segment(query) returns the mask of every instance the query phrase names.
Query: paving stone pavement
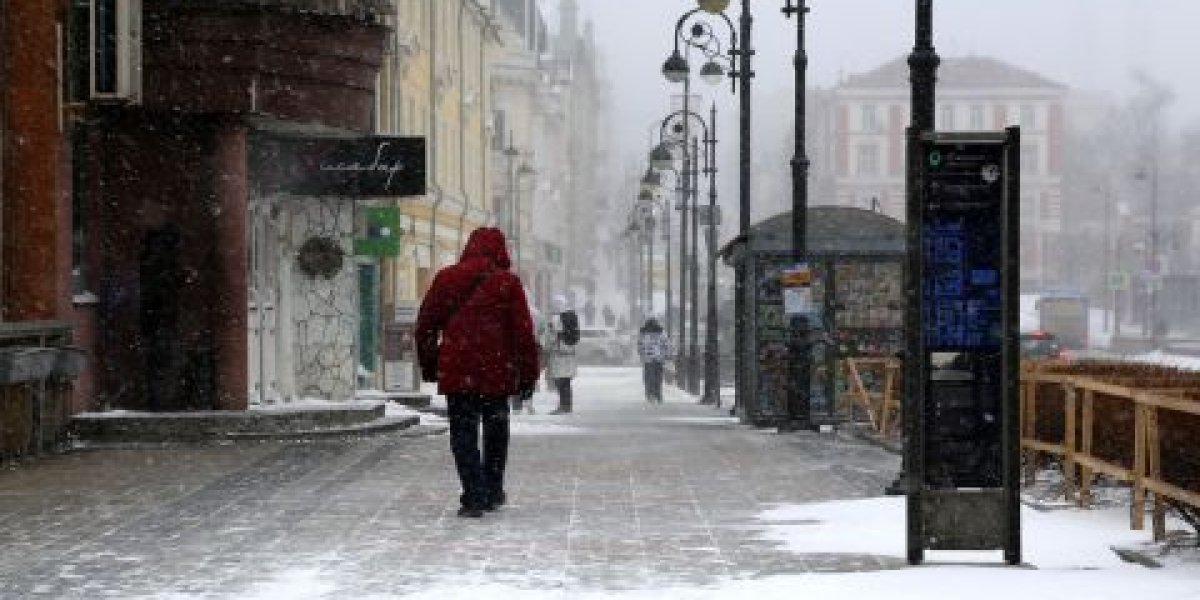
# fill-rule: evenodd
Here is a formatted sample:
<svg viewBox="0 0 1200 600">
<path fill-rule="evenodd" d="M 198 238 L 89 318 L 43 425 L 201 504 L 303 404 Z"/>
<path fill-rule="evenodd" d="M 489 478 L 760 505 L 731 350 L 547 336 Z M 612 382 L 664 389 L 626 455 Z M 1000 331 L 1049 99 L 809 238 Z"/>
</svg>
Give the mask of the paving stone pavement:
<svg viewBox="0 0 1200 600">
<path fill-rule="evenodd" d="M 899 460 L 878 448 L 836 436 L 811 433 L 777 434 L 738 425 L 723 412 L 677 393 L 661 406 L 642 402 L 639 370 L 589 369 L 576 382 L 575 415 L 514 415 L 507 488 L 510 504 L 480 520 L 456 518 L 458 488 L 445 435 L 390 434 L 369 438 L 290 442 L 240 442 L 221 445 L 177 445 L 84 451 L 43 459 L 0 474 L 0 598 L 241 598 L 256 585 L 294 567 L 316 569 L 331 598 L 396 596 L 444 582 L 500 582 L 528 588 L 569 590 L 613 590 L 712 585 L 724 579 L 819 571 L 877 570 L 904 566 L 894 558 L 850 555 L 794 555 L 759 535 L 763 526 L 754 515 L 777 505 L 879 495 L 894 474 Z M 552 406 L 551 396 L 539 393 L 537 404 L 544 412 Z"/>
</svg>

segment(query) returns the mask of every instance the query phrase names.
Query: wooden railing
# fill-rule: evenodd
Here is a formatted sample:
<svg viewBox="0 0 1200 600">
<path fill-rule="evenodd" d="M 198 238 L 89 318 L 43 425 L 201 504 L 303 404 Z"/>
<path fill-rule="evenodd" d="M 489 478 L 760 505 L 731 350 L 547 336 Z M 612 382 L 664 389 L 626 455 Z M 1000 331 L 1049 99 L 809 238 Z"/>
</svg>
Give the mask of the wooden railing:
<svg viewBox="0 0 1200 600">
<path fill-rule="evenodd" d="M 838 412 L 848 414 L 852 419 L 856 410 L 866 415 L 875 436 L 885 440 L 898 436 L 900 425 L 901 369 L 902 363 L 896 358 L 876 358 L 858 357 L 843 359 L 840 363 L 848 388 L 839 400 Z M 869 383 L 864 379 L 871 379 Z"/>
<path fill-rule="evenodd" d="M 1200 374 L 1166 367 L 1125 363 L 1086 362 L 1073 364 L 1057 363 L 1024 364 L 1021 389 L 1021 443 L 1027 479 L 1031 479 L 1040 462 L 1048 455 L 1060 458 L 1067 496 L 1086 506 L 1092 501 L 1092 483 L 1097 473 L 1132 484 L 1131 527 L 1142 530 L 1148 494 L 1154 494 L 1153 525 L 1155 540 L 1165 536 L 1165 499 L 1169 499 L 1200 511 L 1200 432 Z"/>
</svg>

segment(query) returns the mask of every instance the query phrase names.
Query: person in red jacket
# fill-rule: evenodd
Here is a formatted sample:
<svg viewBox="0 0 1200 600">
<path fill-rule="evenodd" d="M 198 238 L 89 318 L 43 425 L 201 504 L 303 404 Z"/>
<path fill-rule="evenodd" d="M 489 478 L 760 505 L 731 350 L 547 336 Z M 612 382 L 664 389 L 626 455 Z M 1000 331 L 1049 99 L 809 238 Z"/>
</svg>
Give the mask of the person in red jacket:
<svg viewBox="0 0 1200 600">
<path fill-rule="evenodd" d="M 509 396 L 530 397 L 540 370 L 535 335 L 527 300 L 519 277 L 511 271 L 504 235 L 499 229 L 486 227 L 473 230 L 458 262 L 439 271 L 421 302 L 416 328 L 417 351 L 423 380 L 438 383 L 438 393 L 447 396 L 451 448 L 462 487 L 460 517 L 477 517 L 507 502 L 503 484 L 509 437 Z M 482 455 L 478 444 L 482 425 Z"/>
</svg>

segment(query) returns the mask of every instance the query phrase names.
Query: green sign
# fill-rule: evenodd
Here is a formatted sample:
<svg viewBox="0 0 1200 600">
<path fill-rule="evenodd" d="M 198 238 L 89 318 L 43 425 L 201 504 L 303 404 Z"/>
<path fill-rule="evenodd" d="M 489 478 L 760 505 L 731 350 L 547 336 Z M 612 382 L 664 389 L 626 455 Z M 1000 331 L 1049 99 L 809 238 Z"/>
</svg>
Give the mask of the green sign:
<svg viewBox="0 0 1200 600">
<path fill-rule="evenodd" d="M 399 223 L 399 210 L 393 206 L 383 208 L 368 208 L 365 215 L 366 225 L 366 237 L 354 240 L 354 251 L 356 255 L 381 257 L 398 255 L 400 251 L 400 241 L 401 235 Z"/>
</svg>

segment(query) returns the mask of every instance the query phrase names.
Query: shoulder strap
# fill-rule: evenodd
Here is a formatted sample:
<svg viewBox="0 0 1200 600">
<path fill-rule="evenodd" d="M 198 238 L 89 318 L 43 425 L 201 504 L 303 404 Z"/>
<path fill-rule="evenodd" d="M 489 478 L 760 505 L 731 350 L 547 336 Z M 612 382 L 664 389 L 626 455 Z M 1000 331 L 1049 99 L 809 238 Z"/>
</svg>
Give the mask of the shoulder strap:
<svg viewBox="0 0 1200 600">
<path fill-rule="evenodd" d="M 490 279 L 495 271 L 490 270 L 486 271 L 482 271 L 476 275 L 470 287 L 459 302 L 448 312 L 445 321 L 445 325 L 448 325 L 458 313 L 462 306 L 466 304 L 476 293 L 483 283 Z"/>
</svg>

